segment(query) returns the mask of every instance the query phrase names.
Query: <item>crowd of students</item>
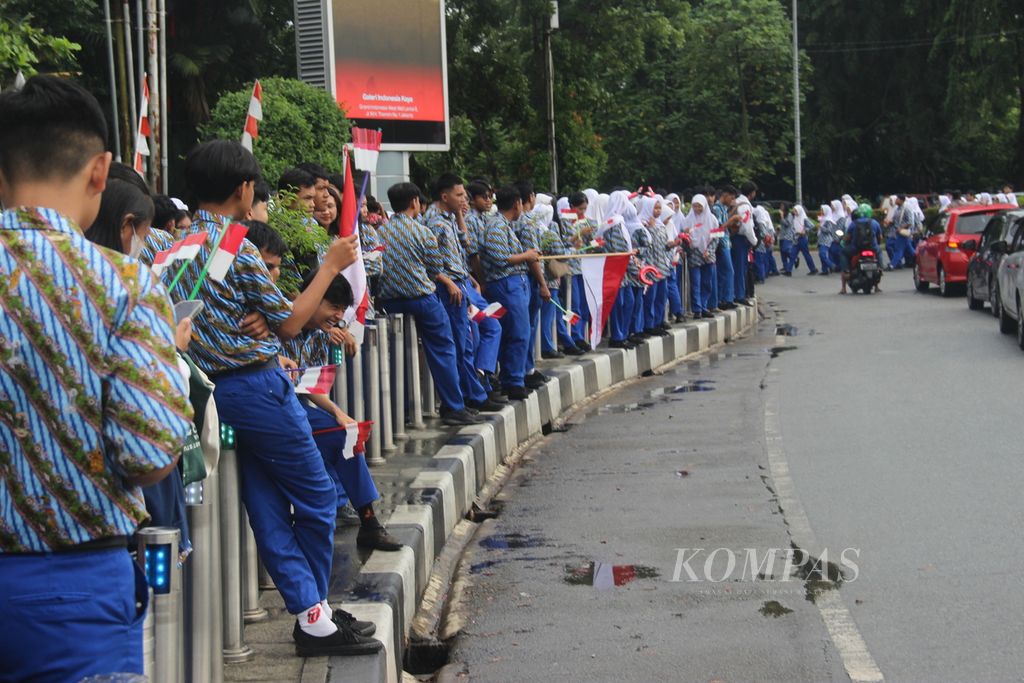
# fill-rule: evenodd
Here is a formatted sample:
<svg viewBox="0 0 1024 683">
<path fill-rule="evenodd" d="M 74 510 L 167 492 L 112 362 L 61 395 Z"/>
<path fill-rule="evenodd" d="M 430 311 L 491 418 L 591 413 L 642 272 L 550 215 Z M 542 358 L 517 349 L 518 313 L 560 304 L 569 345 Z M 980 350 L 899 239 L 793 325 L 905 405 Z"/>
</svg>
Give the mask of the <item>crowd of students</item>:
<svg viewBox="0 0 1024 683">
<path fill-rule="evenodd" d="M 650 188 L 577 191 L 558 197 L 538 192 L 528 180 L 494 188 L 487 179 L 441 174 L 426 192 L 410 182 L 388 188 L 389 212 L 372 196 L 361 204 L 356 235 L 342 225 L 344 179 L 310 162 L 282 172 L 274 197 L 254 156 L 237 142 L 212 140 L 190 150 L 183 169 L 191 203 L 152 194 L 135 170 L 110 160 L 105 119 L 93 96 L 67 80 L 40 75 L 0 100 L 0 289 L 0 615 L 18 626 L 0 646 L 4 672 L 16 680 L 75 680 L 90 673 L 141 671 L 141 619 L 146 607 L 146 585 L 126 551 L 137 527 L 148 519 L 182 528 L 184 552 L 189 548 L 184 511 L 185 457 L 210 429 L 209 408 L 236 431 L 242 495 L 262 560 L 295 620 L 293 635 L 298 655 L 355 655 L 380 651 L 373 626 L 331 606 L 327 599 L 338 519 L 359 524 L 358 546 L 391 552 L 403 547 L 377 519 L 374 504 L 380 497 L 364 457 L 344 457 L 352 419 L 324 394 L 296 395 L 295 371 L 332 364 L 332 346 L 354 355 L 359 341 L 343 323 L 355 297 L 343 270 L 363 260 L 375 315 L 403 314 L 415 320 L 446 426 L 472 425 L 549 381 L 535 365 L 535 342 L 546 360 L 589 353 L 592 321 L 581 260 L 594 252 L 631 255 L 608 321 L 609 346 L 628 350 L 686 320 L 685 291 L 695 318 L 752 303 L 754 285 L 780 272 L 772 250 L 778 244 L 787 276 L 802 254 L 810 272 L 818 272 L 807 243 L 814 226 L 801 206 L 792 207 L 777 230 L 753 183 L 691 188 L 680 195 Z M 821 208 L 817 230 L 822 273 L 841 269 L 837 238 L 858 206 L 847 196 Z M 325 236 L 320 247 L 298 254 L 270 224 L 274 201 L 301 212 L 306 229 Z M 897 197 L 885 226 L 895 233 L 893 265 L 899 265 L 923 216 L 912 198 Z M 248 229 L 230 267 L 216 278 L 206 271 L 236 221 Z M 195 252 L 184 268 L 153 268 L 156 260 L 187 243 Z M 290 298 L 277 285 L 284 267 L 301 273 L 301 288 Z M 175 320 L 172 305 L 197 301 L 203 306 Z M 54 586 L 74 586 L 74 600 Z"/>
</svg>

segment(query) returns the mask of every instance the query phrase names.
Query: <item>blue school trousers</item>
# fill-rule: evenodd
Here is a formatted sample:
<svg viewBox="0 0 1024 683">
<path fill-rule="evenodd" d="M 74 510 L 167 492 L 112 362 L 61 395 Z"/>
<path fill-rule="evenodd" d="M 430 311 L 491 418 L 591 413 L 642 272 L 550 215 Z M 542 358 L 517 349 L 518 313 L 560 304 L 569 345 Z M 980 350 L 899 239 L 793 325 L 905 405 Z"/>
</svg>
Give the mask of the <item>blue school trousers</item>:
<svg viewBox="0 0 1024 683">
<path fill-rule="evenodd" d="M 486 294 L 489 301 L 501 303 L 506 310 L 505 314 L 500 320 L 502 335 L 499 355 L 500 363 L 500 372 L 499 379 L 502 387 L 524 387 L 529 341 L 528 336 L 530 331 L 529 310 L 531 294 L 530 285 L 525 275 L 517 274 L 487 283 Z"/>
<path fill-rule="evenodd" d="M 537 334 L 540 323 L 540 315 L 542 300 L 540 296 L 540 287 L 535 280 L 531 278 L 529 284 L 530 289 L 529 308 L 529 330 L 528 345 L 525 371 L 527 375 L 532 374 L 535 369 L 535 346 L 537 339 Z"/>
<path fill-rule="evenodd" d="M 611 339 L 614 343 L 624 341 L 630 336 L 631 317 L 634 303 L 633 288 L 627 284 L 620 287 L 613 309 L 609 318 Z"/>
<path fill-rule="evenodd" d="M 831 258 L 831 246 L 823 246 L 819 245 L 819 259 L 821 263 L 821 270 L 827 274 L 836 270 L 836 266 Z"/>
<path fill-rule="evenodd" d="M 461 299 L 457 305 L 450 297 L 446 287 L 439 282 L 437 286 L 437 297 L 441 301 L 449 320 L 452 333 L 451 340 L 454 346 L 459 379 L 459 384 L 464 400 L 482 402 L 487 400 L 489 394 L 484 388 L 476 371 L 474 360 L 472 323 L 468 315 L 469 292 L 472 288 L 467 277 L 455 283 L 461 293 Z"/>
<path fill-rule="evenodd" d="M 630 334 L 639 334 L 643 332 L 645 328 L 646 319 L 644 301 L 645 303 L 645 289 L 643 285 L 633 287 L 634 303 L 631 318 Z"/>
<path fill-rule="evenodd" d="M 716 267 L 717 287 L 713 295 L 716 301 L 712 308 L 717 308 L 721 303 L 732 303 L 736 299 L 735 280 L 731 247 L 726 247 L 719 243 L 716 259 Z"/>
<path fill-rule="evenodd" d="M 704 264 L 698 267 L 690 266 L 691 292 L 691 301 L 693 312 L 696 316 L 711 309 L 708 306 L 711 302 L 712 287 L 717 277 L 714 264 Z"/>
<path fill-rule="evenodd" d="M 570 347 L 576 346 L 568 331 L 568 327 L 563 314 L 555 304 L 563 308 L 559 292 L 556 288 L 551 290 L 551 301 L 543 302 L 542 307 L 541 324 L 542 352 L 549 353 L 558 350 L 552 335 L 552 326 L 557 324 L 557 331 L 558 339 L 562 345 Z"/>
<path fill-rule="evenodd" d="M 783 272 L 788 274 L 791 273 L 794 265 L 794 242 L 789 240 L 781 240 L 779 244 L 780 252 L 782 260 L 782 266 Z"/>
<path fill-rule="evenodd" d="M 337 492 L 314 440 L 306 413 L 296 396 L 292 382 L 276 364 L 272 368 L 232 371 L 211 377 L 216 385 L 214 396 L 221 421 L 233 427 L 236 435 L 242 497 L 261 557 L 291 614 L 299 614 L 327 597 L 333 555 Z"/>
<path fill-rule="evenodd" d="M 391 313 L 401 313 L 414 318 L 417 326 L 417 332 L 422 343 L 429 369 L 444 408 L 453 411 L 465 409 L 464 395 L 460 383 L 459 361 L 453 341 L 454 337 L 448 313 L 436 293 L 414 298 L 391 299 L 380 302 L 381 308 Z"/>
<path fill-rule="evenodd" d="M 0 641 L 0 682 L 75 683 L 87 676 L 117 672 L 143 674 L 142 624 L 148 601 L 148 588 L 144 577 L 125 547 L 94 551 L 39 554 L 0 554 L 0 619 L 5 625 L 4 637 Z"/>
<path fill-rule="evenodd" d="M 573 275 L 571 280 L 572 292 L 572 310 L 581 317 L 577 325 L 573 326 L 572 333 L 572 338 L 577 342 L 588 342 L 587 325 L 590 321 L 590 317 L 589 305 L 586 296 L 584 280 L 582 274 L 577 275 Z"/>
<path fill-rule="evenodd" d="M 748 240 L 742 235 L 737 234 L 732 239 L 732 244 L 731 248 L 732 254 L 733 280 L 734 286 L 733 290 L 736 299 L 746 298 L 747 292 L 747 279 L 749 267 L 749 255 L 751 246 Z"/>
<path fill-rule="evenodd" d="M 808 239 L 806 235 L 800 235 L 797 239 L 793 247 L 792 258 L 792 265 L 795 266 L 799 261 L 800 254 L 804 255 L 810 273 L 816 273 L 817 269 L 810 252 Z"/>
<path fill-rule="evenodd" d="M 666 287 L 666 294 L 670 312 L 673 316 L 682 315 L 685 313 L 682 301 L 680 283 L 682 272 L 682 265 L 678 264 L 671 267 Z"/>
<path fill-rule="evenodd" d="M 498 319 L 490 318 L 485 318 L 478 323 L 474 322 L 471 327 L 472 337 L 473 364 L 477 370 L 492 374 L 496 371 L 502 336 L 501 325 Z M 490 304 L 474 287 L 470 286 L 466 289 L 469 302 L 483 312 Z"/>
</svg>

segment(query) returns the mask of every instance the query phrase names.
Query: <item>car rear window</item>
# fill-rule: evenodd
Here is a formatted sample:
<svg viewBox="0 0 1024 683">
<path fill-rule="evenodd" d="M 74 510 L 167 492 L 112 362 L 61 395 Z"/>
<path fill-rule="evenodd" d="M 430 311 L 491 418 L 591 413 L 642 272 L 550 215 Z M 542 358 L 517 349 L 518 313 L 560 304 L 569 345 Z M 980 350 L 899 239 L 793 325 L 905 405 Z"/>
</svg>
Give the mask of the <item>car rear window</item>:
<svg viewBox="0 0 1024 683">
<path fill-rule="evenodd" d="M 967 215 L 961 215 L 958 219 L 955 226 L 955 233 L 965 235 L 974 235 L 981 234 L 986 226 L 991 217 L 991 214 L 969 214 Z"/>
</svg>

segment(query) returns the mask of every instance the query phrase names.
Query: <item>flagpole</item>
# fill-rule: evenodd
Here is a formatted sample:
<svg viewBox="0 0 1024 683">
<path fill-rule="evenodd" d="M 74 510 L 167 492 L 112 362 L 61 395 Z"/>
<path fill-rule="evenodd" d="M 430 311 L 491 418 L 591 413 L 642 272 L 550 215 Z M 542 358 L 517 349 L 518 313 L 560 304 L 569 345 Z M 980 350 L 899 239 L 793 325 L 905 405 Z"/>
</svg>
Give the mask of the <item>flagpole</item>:
<svg viewBox="0 0 1024 683">
<path fill-rule="evenodd" d="M 540 256 L 539 260 L 543 261 L 556 260 L 570 260 L 580 258 L 592 258 L 616 256 L 633 256 L 634 252 L 619 252 L 615 253 L 580 254 L 562 255 L 548 255 Z"/>
</svg>

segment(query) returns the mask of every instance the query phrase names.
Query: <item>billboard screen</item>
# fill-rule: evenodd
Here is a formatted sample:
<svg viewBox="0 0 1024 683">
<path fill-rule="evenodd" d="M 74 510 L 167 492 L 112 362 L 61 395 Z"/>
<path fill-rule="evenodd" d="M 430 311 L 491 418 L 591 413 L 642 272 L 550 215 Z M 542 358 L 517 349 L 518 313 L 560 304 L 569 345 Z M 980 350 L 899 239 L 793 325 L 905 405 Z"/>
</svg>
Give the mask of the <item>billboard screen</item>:
<svg viewBox="0 0 1024 683">
<path fill-rule="evenodd" d="M 448 149 L 448 118 L 447 75 L 443 0 L 332 0 L 333 87 L 335 97 L 357 126 L 383 130 L 383 149 L 410 151 Z"/>
</svg>

